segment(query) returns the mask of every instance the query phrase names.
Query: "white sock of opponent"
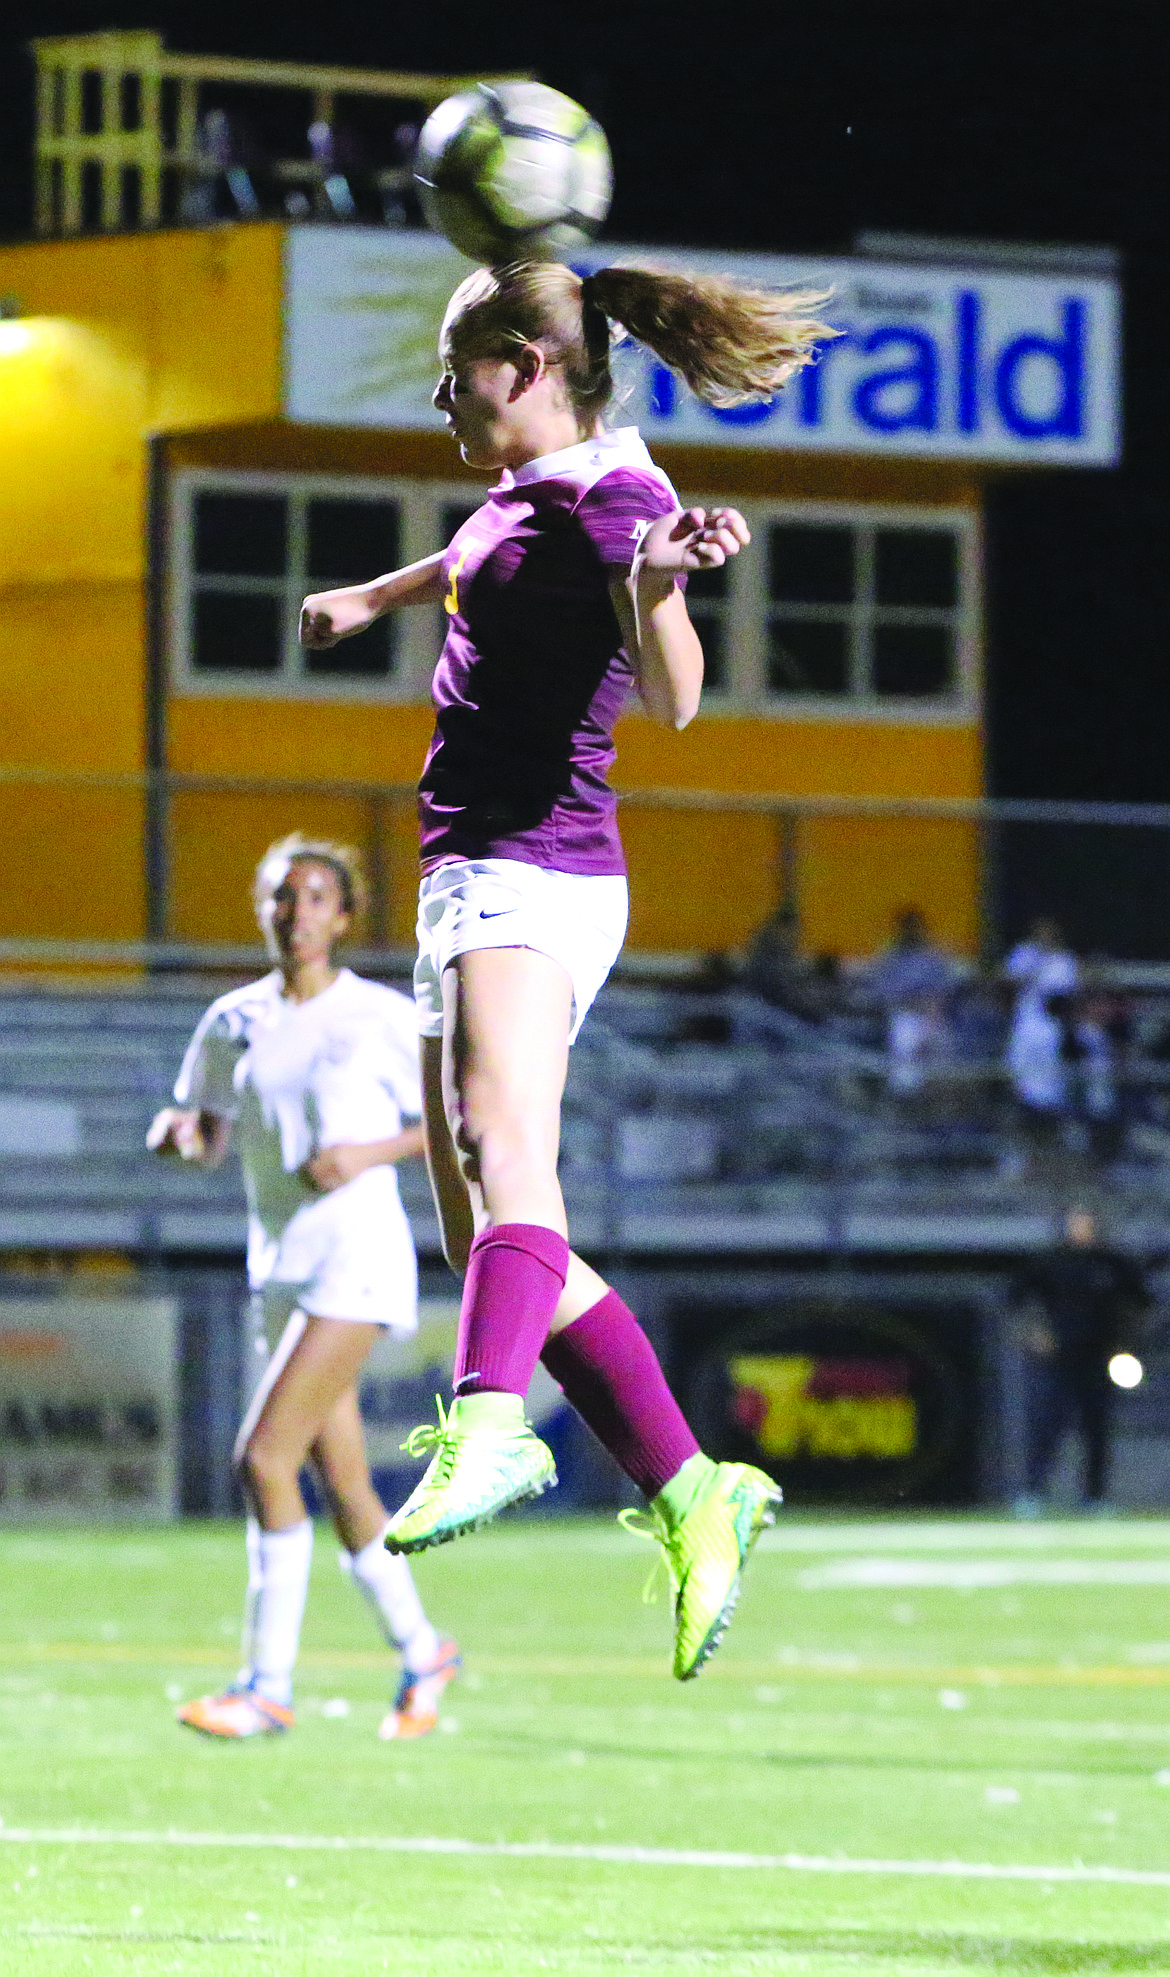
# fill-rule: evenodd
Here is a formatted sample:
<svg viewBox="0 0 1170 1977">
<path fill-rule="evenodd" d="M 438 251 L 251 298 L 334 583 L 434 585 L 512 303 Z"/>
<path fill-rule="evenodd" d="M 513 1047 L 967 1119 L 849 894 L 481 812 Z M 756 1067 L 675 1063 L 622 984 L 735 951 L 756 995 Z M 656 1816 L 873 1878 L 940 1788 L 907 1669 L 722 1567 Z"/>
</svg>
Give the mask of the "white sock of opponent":
<svg viewBox="0 0 1170 1977">
<path fill-rule="evenodd" d="M 435 1629 L 427 1619 L 405 1557 L 388 1552 L 379 1536 L 356 1553 L 342 1552 L 339 1557 L 342 1570 L 350 1574 L 375 1610 L 387 1641 L 402 1652 L 405 1664 L 413 1673 L 430 1665 L 435 1659 L 439 1643 Z"/>
<path fill-rule="evenodd" d="M 254 1518 L 248 1517 L 246 1534 L 249 1570 L 243 1641 L 245 1661 L 240 1680 L 253 1682 L 268 1699 L 286 1706 L 291 1702 L 292 1680 L 308 1586 L 313 1540 L 313 1524 L 308 1518 L 281 1532 L 264 1532 Z"/>
</svg>

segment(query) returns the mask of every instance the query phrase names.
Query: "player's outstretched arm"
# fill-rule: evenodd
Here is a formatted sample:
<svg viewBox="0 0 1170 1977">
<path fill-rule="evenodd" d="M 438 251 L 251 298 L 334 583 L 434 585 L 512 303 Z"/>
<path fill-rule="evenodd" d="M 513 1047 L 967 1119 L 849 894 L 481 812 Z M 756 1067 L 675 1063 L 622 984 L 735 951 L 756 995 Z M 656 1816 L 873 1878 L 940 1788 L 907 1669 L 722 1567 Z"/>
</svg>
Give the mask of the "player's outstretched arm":
<svg viewBox="0 0 1170 1977">
<path fill-rule="evenodd" d="M 361 585 L 348 586 L 309 595 L 302 603 L 299 631 L 300 644 L 310 650 L 326 649 L 366 628 L 390 610 L 418 604 L 438 604 L 442 595 L 441 551 L 432 556 Z"/>
<path fill-rule="evenodd" d="M 698 710 L 703 676 L 702 644 L 687 615 L 684 595 L 674 583 L 680 573 L 721 566 L 751 539 L 744 517 L 732 509 L 704 510 L 696 508 L 659 518 L 644 535 L 625 585 L 618 587 L 625 595 L 625 610 L 620 597 L 615 599 L 628 631 L 634 634 L 629 650 L 643 702 L 652 717 L 678 730 L 686 726 Z"/>
<path fill-rule="evenodd" d="M 219 1113 L 171 1106 L 158 1111 L 145 1136 L 147 1149 L 161 1156 L 174 1156 L 207 1168 L 217 1168 L 226 1156 L 231 1137 L 232 1121 Z"/>
</svg>

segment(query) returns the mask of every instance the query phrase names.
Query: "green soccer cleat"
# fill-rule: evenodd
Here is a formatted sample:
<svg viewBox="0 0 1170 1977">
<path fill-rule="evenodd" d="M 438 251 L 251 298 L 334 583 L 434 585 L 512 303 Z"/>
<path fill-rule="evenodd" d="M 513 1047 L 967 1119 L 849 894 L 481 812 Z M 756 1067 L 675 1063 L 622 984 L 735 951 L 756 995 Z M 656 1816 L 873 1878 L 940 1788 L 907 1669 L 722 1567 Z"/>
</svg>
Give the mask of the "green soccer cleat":
<svg viewBox="0 0 1170 1977">
<path fill-rule="evenodd" d="M 775 1507 L 782 1499 L 780 1488 L 764 1472 L 744 1464 L 715 1464 L 690 1507 L 673 1528 L 657 1504 L 650 1511 L 651 1528 L 635 1521 L 642 1513 L 627 1510 L 619 1515 L 625 1528 L 659 1543 L 674 1591 L 675 1642 L 672 1674 L 681 1681 L 694 1679 L 721 1642 L 739 1597 L 742 1570 L 761 1529 L 775 1522 Z"/>
<path fill-rule="evenodd" d="M 411 1553 L 444 1543 L 483 1525 L 510 1504 L 539 1495 L 558 1481 L 552 1452 L 525 1421 L 522 1402 L 516 1398 L 514 1409 L 505 1404 L 515 1397 L 493 1393 L 456 1399 L 446 1415 L 438 1398 L 439 1426 L 425 1425 L 415 1429 L 401 1447 L 416 1457 L 430 1447 L 435 1451 L 425 1474 L 387 1529 L 384 1544 L 393 1553 Z"/>
</svg>

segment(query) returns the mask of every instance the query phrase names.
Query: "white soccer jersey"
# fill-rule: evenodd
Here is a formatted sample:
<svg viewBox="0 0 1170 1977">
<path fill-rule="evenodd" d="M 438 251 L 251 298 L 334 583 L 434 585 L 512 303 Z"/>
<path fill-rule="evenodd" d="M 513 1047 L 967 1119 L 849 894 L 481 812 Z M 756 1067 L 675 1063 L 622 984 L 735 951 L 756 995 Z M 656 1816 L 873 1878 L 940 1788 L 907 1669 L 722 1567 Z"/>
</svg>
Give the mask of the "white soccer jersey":
<svg viewBox="0 0 1170 1977">
<path fill-rule="evenodd" d="M 1012 1016 L 1006 1056 L 1017 1094 L 1032 1106 L 1049 1111 L 1061 1107 L 1068 1094 L 1068 1068 L 1062 1053 L 1063 1034 L 1060 1023 L 1047 1008 L 1049 997 L 1076 993 L 1081 973 L 1075 956 L 1065 951 L 1053 951 L 1025 941 L 1012 950 L 1004 965 L 1005 976 L 1021 985 Z"/>
<path fill-rule="evenodd" d="M 1079 985 L 1079 967 L 1075 956 L 1067 952 L 1044 949 L 1031 942 L 1021 942 L 1009 955 L 1004 964 L 1004 973 L 1011 980 L 1020 984 L 1019 1008 L 1032 1012 L 1041 1011 L 1047 998 L 1052 995 L 1074 993 Z"/>
<path fill-rule="evenodd" d="M 413 1289 L 403 1311 L 406 1279 L 415 1280 L 413 1251 L 393 1167 L 380 1165 L 324 1196 L 302 1173 L 306 1163 L 321 1148 L 338 1144 L 366 1144 L 392 1138 L 422 1109 L 414 1003 L 396 991 L 342 969 L 329 988 L 304 1003 L 286 998 L 279 970 L 217 999 L 200 1019 L 173 1090 L 177 1105 L 216 1113 L 235 1122 L 249 1207 L 248 1276 L 254 1289 L 273 1281 L 306 1286 L 304 1307 L 318 1315 L 366 1319 L 406 1328 L 413 1324 Z"/>
</svg>

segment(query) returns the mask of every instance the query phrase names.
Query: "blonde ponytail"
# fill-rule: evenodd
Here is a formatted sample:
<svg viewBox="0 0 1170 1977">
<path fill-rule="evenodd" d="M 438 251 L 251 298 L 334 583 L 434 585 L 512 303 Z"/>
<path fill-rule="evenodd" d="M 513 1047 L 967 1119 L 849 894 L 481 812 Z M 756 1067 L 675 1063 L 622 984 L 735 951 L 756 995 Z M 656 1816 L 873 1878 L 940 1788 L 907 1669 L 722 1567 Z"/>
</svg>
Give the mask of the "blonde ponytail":
<svg viewBox="0 0 1170 1977">
<path fill-rule="evenodd" d="M 573 408 L 586 430 L 604 411 L 614 393 L 610 366 L 611 324 L 616 324 L 680 374 L 700 399 L 719 409 L 773 396 L 799 368 L 815 360 L 816 345 L 841 333 L 816 319 L 814 311 L 828 299 L 828 291 L 768 291 L 745 286 L 724 277 L 619 266 L 604 268 L 583 280 L 562 264 L 522 262 L 477 270 L 458 287 L 445 314 L 440 343 L 444 364 L 464 356 L 509 355 L 528 342 L 540 344 L 550 362 L 562 365 Z"/>
<path fill-rule="evenodd" d="M 585 283 L 587 299 L 683 377 L 697 397 L 721 409 L 774 395 L 798 369 L 812 361 L 817 343 L 839 333 L 815 318 L 815 312 L 828 298 L 828 291 L 770 291 L 744 286 L 720 276 L 661 272 L 639 267 L 612 266 L 600 270 Z"/>
</svg>

